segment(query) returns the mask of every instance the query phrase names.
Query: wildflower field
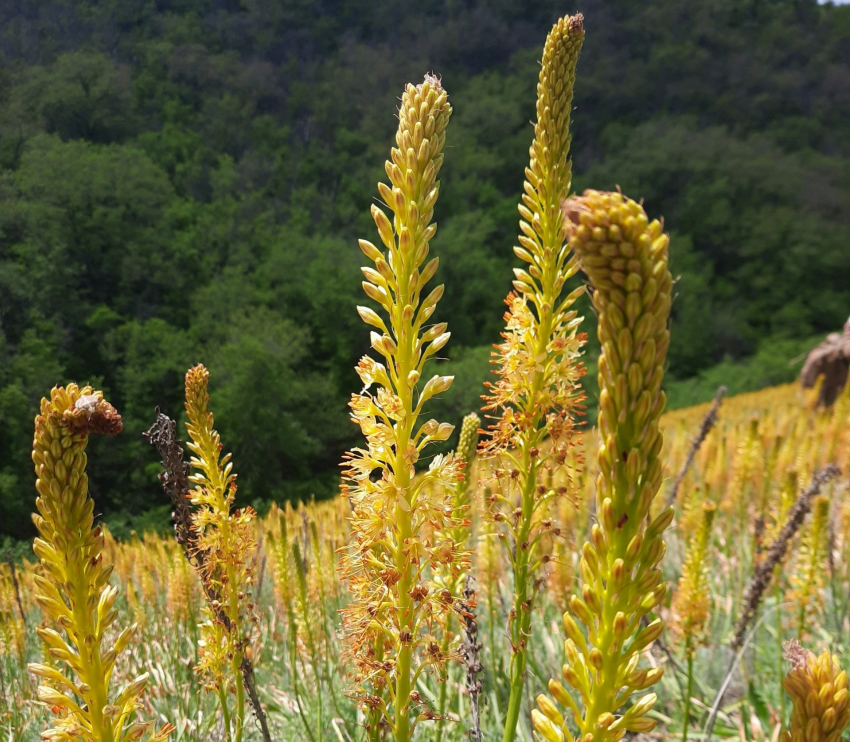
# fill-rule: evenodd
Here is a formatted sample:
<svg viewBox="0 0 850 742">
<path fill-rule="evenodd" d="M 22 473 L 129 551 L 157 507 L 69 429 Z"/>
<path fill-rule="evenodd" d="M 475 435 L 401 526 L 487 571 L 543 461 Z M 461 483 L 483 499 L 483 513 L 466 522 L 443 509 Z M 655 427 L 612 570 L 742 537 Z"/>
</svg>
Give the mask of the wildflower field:
<svg viewBox="0 0 850 742">
<path fill-rule="evenodd" d="M 521 204 L 513 285 L 482 406 L 463 417 L 455 451 L 435 450 L 451 438 L 455 424 L 429 418 L 429 401 L 450 389 L 454 377 L 432 374 L 451 335 L 446 322 L 430 322 L 445 291 L 430 245 L 452 105 L 439 77 L 432 74 L 402 90 L 396 136 L 371 213 L 378 240 L 360 239 L 366 304 L 355 309 L 369 330 L 370 351 L 356 366 L 363 387 L 350 395 L 350 415 L 363 438 L 342 457 L 341 497 L 257 513 L 237 500 L 237 466 L 216 428 L 207 367 L 198 363 L 185 374 L 185 437 L 162 411 L 145 437 L 162 458 L 161 484 L 173 503 L 173 533 L 117 541 L 98 519 L 88 485 L 88 438 L 123 433 L 122 414 L 92 386 L 58 385 L 42 400 L 33 431 L 35 559 L 0 565 L 0 732 L 6 740 L 67 742 L 336 740 L 348 742 L 541 739 L 547 742 L 617 742 L 629 735 L 805 742 L 836 742 L 850 723 L 850 699 L 843 657 L 850 626 L 850 513 L 846 497 L 850 459 L 850 384 L 828 408 L 792 384 L 725 399 L 722 387 L 712 404 L 666 413 L 665 377 L 674 289 L 663 222 L 620 191 L 571 193 L 570 133 L 573 87 L 585 30 L 579 14 L 558 20 L 545 41 L 537 87 L 537 113 Z M 584 424 L 587 334 L 576 301 L 590 295 L 601 353 L 597 361 L 598 411 L 595 428 Z"/>
<path fill-rule="evenodd" d="M 790 385 L 727 399 L 680 487 L 662 568 L 672 596 L 658 611 L 670 628 L 644 655 L 648 666 L 665 668 L 652 717 L 660 722 L 652 735 L 681 736 L 688 661 L 694 658 L 690 735 L 699 737 L 731 655 L 729 646 L 753 572 L 815 471 L 831 460 L 846 463 L 850 452 L 850 395 L 846 394 L 831 412 L 816 411 L 797 387 Z M 348 695 L 339 612 L 349 600 L 335 569 L 349 536 L 349 502 L 338 500 L 272 510 L 252 525 L 256 549 L 250 556 L 254 580 L 248 589 L 252 603 L 251 651 L 261 697 L 274 740 L 362 740 L 364 715 Z M 795 637 L 818 654 L 825 649 L 844 657 L 850 638 L 850 516 L 846 476 L 825 485 L 766 591 L 714 726 L 715 736 L 773 740 L 782 719 L 788 720 L 792 704 L 780 685 L 789 668 L 781 644 Z M 199 660 L 204 604 L 201 583 L 173 537 L 148 535 L 120 544 L 106 535 L 103 560 L 115 565 L 112 580 L 119 590 L 117 626 L 139 625 L 137 636 L 115 670 L 117 686 L 150 672 L 143 715 L 176 725 L 172 739 L 198 741 L 224 738 L 218 700 L 194 669 Z M 510 648 L 507 631 L 513 586 L 503 543 L 489 523 L 481 498 L 472 498 L 472 573 L 475 577 L 481 689 L 480 712 L 483 739 L 500 737 L 509 690 Z M 27 561 L 16 569 L 17 588 L 8 564 L 0 566 L 0 622 L 2 657 L 0 728 L 3 740 L 38 740 L 54 713 L 36 698 L 37 679 L 27 674 L 27 662 L 50 661 L 35 632 L 46 619 L 34 600 L 36 566 Z M 594 478 L 579 474 L 577 502 L 561 504 L 562 534 L 555 540 L 538 608 L 530 623 L 536 649 L 529 663 L 525 703 L 530 706 L 564 664 L 562 614 L 575 587 L 580 551 L 594 517 Z M 471 721 L 465 663 L 449 664 L 445 683 L 435 674 L 422 674 L 415 685 L 423 701 L 434 706 L 445 691 L 447 720 L 441 728 L 444 740 L 465 740 Z M 668 413 L 662 420 L 665 495 L 681 468 L 708 405 Z M 597 434 L 590 429 L 575 456 L 591 460 Z M 471 465 L 471 490 L 491 475 L 485 462 Z M 251 718 L 246 725 L 244 740 L 260 740 L 260 732 Z M 529 716 L 520 719 L 519 739 L 530 739 Z M 422 725 L 422 739 L 430 738 L 435 730 Z M 706 524 L 708 508 L 717 515 Z"/>
</svg>

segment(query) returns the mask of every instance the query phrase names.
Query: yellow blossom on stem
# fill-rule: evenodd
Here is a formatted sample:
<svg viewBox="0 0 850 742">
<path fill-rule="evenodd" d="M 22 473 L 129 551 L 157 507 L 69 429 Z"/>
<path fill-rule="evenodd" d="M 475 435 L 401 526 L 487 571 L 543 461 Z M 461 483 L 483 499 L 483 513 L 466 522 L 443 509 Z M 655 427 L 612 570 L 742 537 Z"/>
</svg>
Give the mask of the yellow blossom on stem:
<svg viewBox="0 0 850 742">
<path fill-rule="evenodd" d="M 581 319 L 572 307 L 584 287 L 564 295 L 565 284 L 579 269 L 566 241 L 566 231 L 560 206 L 569 193 L 571 176 L 569 128 L 576 66 L 584 37 L 583 16 L 562 17 L 552 28 L 545 43 L 537 89 L 537 118 L 519 213 L 521 234 L 514 254 L 527 264 L 527 269 L 515 269 L 514 291 L 507 298 L 506 328 L 493 356 L 498 379 L 489 386 L 484 410 L 496 414 L 481 448 L 482 457 L 496 459 L 489 501 L 490 513 L 510 542 L 509 554 L 514 577 L 514 594 L 510 620 L 511 665 L 510 692 L 503 737 L 508 742 L 514 739 L 522 701 L 530 639 L 530 622 L 537 594 L 544 580 L 541 567 L 551 558 L 540 539 L 555 532 L 551 508 L 554 500 L 570 493 L 570 475 L 566 470 L 567 454 L 576 441 L 574 426 L 583 398 L 579 384 L 584 371 L 578 360 L 585 337 L 577 332 Z"/>
<path fill-rule="evenodd" d="M 427 325 L 443 292 L 442 285 L 425 294 L 425 286 L 437 272 L 438 259 L 426 262 L 436 225 L 431 222 L 439 188 L 437 176 L 442 164 L 445 132 L 451 113 L 447 95 L 438 79 L 429 74 L 420 86 L 407 85 L 402 97 L 395 145 L 385 167 L 390 183 L 377 186 L 384 203 L 392 212 L 392 222 L 377 204 L 371 208 L 383 249 L 363 239 L 359 246 L 375 267 L 364 267 L 364 292 L 382 309 L 382 315 L 368 307 L 357 307 L 362 320 L 373 327 L 371 346 L 384 362 L 365 356 L 356 367 L 365 388 L 350 400 L 352 420 L 362 429 L 368 446 L 354 449 L 346 455 L 343 490 L 352 505 L 350 542 L 338 564 L 351 594 L 350 604 L 341 612 L 348 660 L 353 664 L 354 694 L 368 711 L 369 739 L 379 739 L 382 725 L 387 725 L 398 742 L 408 742 L 418 721 L 435 717 L 414 688 L 425 670 L 444 675 L 446 660 L 434 632 L 442 617 L 457 606 L 429 581 L 429 568 L 453 579 L 469 562 L 465 550 L 448 535 L 461 524 L 453 510 L 453 489 L 463 475 L 463 463 L 453 455 L 433 457 L 425 473 L 415 478 L 415 467 L 429 443 L 447 440 L 454 426 L 434 420 L 419 423 L 428 400 L 448 390 L 453 378 L 435 375 L 423 384 L 425 362 L 445 346 L 449 338 L 445 323 Z"/>
<path fill-rule="evenodd" d="M 623 714 L 616 714 L 633 694 L 657 683 L 664 669 L 638 669 L 640 654 L 662 633 L 665 624 L 658 618 L 643 626 L 641 620 L 655 609 L 667 594 L 658 565 L 666 549 L 662 536 L 674 514 L 670 507 L 650 521 L 651 506 L 660 488 L 662 474 L 660 418 L 666 399 L 661 387 L 668 345 L 672 279 L 668 267 L 668 238 L 658 220 L 650 223 L 641 205 L 617 193 L 588 192 L 567 200 L 563 207 L 569 231 L 569 241 L 589 279 L 598 316 L 598 333 L 602 348 L 599 364 L 599 434 L 597 494 L 597 523 L 593 525 L 580 559 L 581 597 L 574 594 L 562 621 L 566 630 L 564 680 L 577 691 L 584 706 L 582 710 L 558 680 L 550 680 L 549 689 L 554 699 L 570 710 L 583 742 L 617 742 L 627 732 L 649 732 L 656 724 L 647 714 L 657 699 L 652 692 L 637 699 Z M 552 700 L 540 695 L 533 719 L 536 730 L 551 742 L 574 738 Z M 578 620 L 586 626 L 586 633 L 579 629 Z"/>
<path fill-rule="evenodd" d="M 822 609 L 823 592 L 826 578 L 827 551 L 829 547 L 829 519 L 830 501 L 827 495 L 818 495 L 812 504 L 812 514 L 808 528 L 804 534 L 797 558 L 796 568 L 791 573 L 788 601 L 797 607 L 797 619 L 795 629 L 800 640 L 809 632 Z"/>
<path fill-rule="evenodd" d="M 226 739 L 241 742 L 245 721 L 245 688 L 243 676 L 243 660 L 250 647 L 250 625 L 254 612 L 249 592 L 253 577 L 253 559 L 256 549 L 253 524 L 255 513 L 250 507 L 235 509 L 236 484 L 229 453 L 223 455 L 219 433 L 215 430 L 213 416 L 208 407 L 209 372 L 202 364 L 187 371 L 185 383 L 187 427 L 190 438 L 187 446 L 194 455 L 189 462 L 194 472 L 188 479 L 197 486 L 190 493 L 190 502 L 196 506 L 191 515 L 195 549 L 204 557 L 197 560 L 207 602 L 204 610 L 208 619 L 201 626 L 200 657 L 198 667 L 208 686 L 218 694 L 223 714 Z M 228 695 L 232 690 L 236 697 L 231 717 Z"/>
<path fill-rule="evenodd" d="M 120 631 L 111 646 L 105 645 L 105 637 L 119 616 L 115 604 L 119 590 L 108 583 L 113 567 L 103 562 L 104 536 L 101 527 L 93 527 L 94 501 L 89 497 L 85 450 L 90 434 L 115 435 L 124 427 L 119 414 L 99 391 L 73 384 L 52 389 L 50 399 L 42 399 L 40 413 L 36 418 L 32 457 L 35 465 L 38 514 L 33 516 L 40 535 L 33 544 L 41 563 L 41 574 L 35 577 L 36 599 L 48 623 L 37 630 L 52 660 L 63 662 L 71 676 L 48 664 L 30 664 L 30 672 L 51 684 L 38 687 L 39 698 L 56 714 L 55 726 L 42 733 L 42 738 L 54 742 L 123 742 L 165 740 L 175 728 L 167 724 L 157 733 L 152 722 L 133 721 L 149 676 L 137 677 L 118 693 L 110 694 L 110 683 L 116 660 L 133 639 L 138 627 L 134 624 Z"/>
</svg>

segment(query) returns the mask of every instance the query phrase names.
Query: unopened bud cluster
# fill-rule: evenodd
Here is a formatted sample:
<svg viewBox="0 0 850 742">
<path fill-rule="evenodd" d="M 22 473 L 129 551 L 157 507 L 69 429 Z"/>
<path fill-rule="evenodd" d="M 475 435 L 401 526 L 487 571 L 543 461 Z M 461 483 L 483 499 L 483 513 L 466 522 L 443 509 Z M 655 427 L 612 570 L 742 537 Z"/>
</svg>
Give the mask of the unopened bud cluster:
<svg viewBox="0 0 850 742">
<path fill-rule="evenodd" d="M 113 566 L 103 563 L 104 533 L 100 527 L 93 528 L 94 503 L 89 496 L 85 452 L 90 434 L 116 435 L 124 427 L 120 415 L 99 391 L 73 384 L 53 389 L 49 400 L 42 399 L 40 413 L 36 418 L 32 457 L 35 465 L 38 514 L 32 516 L 40 534 L 33 546 L 43 572 L 35 577 L 36 599 L 47 621 L 37 629 L 52 663 L 29 665 L 30 672 L 52 684 L 38 687 L 39 698 L 56 713 L 55 726 L 41 734 L 45 740 L 80 740 L 84 742 L 132 742 L 145 738 L 152 741 L 166 739 L 175 728 L 167 724 L 156 734 L 153 723 L 133 720 L 149 675 L 138 676 L 117 694 L 110 695 L 110 681 L 117 659 L 134 638 L 138 626 L 134 624 L 119 631 L 110 647 L 105 641 L 118 617 L 116 588 L 108 585 Z M 70 677 L 52 665 L 61 661 L 70 672 Z"/>
<path fill-rule="evenodd" d="M 564 680 L 577 691 L 585 707 L 582 711 L 558 680 L 548 686 L 553 698 L 571 710 L 584 742 L 616 742 L 628 732 L 649 732 L 657 723 L 646 715 L 656 701 L 655 693 L 644 695 L 619 716 L 617 712 L 632 695 L 655 684 L 664 670 L 638 668 L 640 653 L 664 631 L 661 618 L 642 626 L 641 620 L 656 609 L 667 593 L 658 565 L 666 548 L 662 537 L 674 514 L 670 507 L 650 521 L 650 508 L 661 483 L 662 468 L 659 455 L 663 444 L 658 421 L 666 403 L 661 384 L 669 339 L 668 328 L 672 281 L 668 266 L 668 240 L 659 221 L 649 221 L 641 205 L 619 194 L 588 191 L 582 196 L 568 199 L 563 205 L 570 243 L 590 281 L 598 317 L 598 335 L 603 349 L 599 362 L 600 403 L 597 496 L 598 523 L 594 524 L 580 560 L 581 595 L 574 595 L 564 620 L 567 662 L 563 671 Z M 535 728 L 551 742 L 572 737 L 551 699 L 541 696 L 534 716 Z M 586 626 L 586 634 L 579 628 L 577 620 Z"/>
<path fill-rule="evenodd" d="M 818 656 L 804 650 L 795 640 L 786 644 L 786 658 L 792 661 L 794 667 L 783 680 L 783 686 L 793 700 L 793 710 L 791 718 L 791 729 L 783 733 L 781 742 L 837 742 L 850 722 L 850 699 L 848 695 L 848 673 L 840 668 L 838 658 L 827 651 Z"/>
</svg>

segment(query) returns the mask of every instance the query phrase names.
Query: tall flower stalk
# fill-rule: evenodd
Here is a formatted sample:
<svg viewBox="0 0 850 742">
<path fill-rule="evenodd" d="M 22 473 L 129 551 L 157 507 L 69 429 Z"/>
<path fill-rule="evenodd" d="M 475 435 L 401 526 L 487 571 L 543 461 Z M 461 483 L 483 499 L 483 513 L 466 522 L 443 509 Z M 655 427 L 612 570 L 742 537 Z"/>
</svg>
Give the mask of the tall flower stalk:
<svg viewBox="0 0 850 742">
<path fill-rule="evenodd" d="M 811 519 L 808 528 L 803 536 L 796 566 L 790 577 L 789 602 L 797 606 L 796 632 L 801 641 L 811 630 L 813 622 L 822 609 L 823 594 L 826 578 L 827 554 L 829 547 L 829 520 L 830 500 L 827 495 L 818 495 L 813 502 Z"/>
<path fill-rule="evenodd" d="M 591 283 L 602 351 L 599 361 L 599 435 L 597 493 L 598 523 L 594 524 L 580 560 L 581 597 L 574 594 L 563 620 L 566 632 L 564 680 L 578 691 L 585 709 L 581 710 L 562 684 L 552 679 L 548 687 L 553 697 L 571 711 L 583 742 L 616 742 L 627 732 L 649 732 L 656 724 L 647 714 L 657 700 L 653 692 L 640 697 L 621 715 L 616 714 L 633 693 L 649 688 L 659 679 L 664 669 L 637 669 L 641 652 L 663 632 L 663 622 L 657 618 L 642 629 L 641 620 L 656 608 L 667 593 L 658 564 L 666 550 L 662 537 L 674 514 L 670 507 L 650 521 L 651 507 L 660 487 L 662 474 L 660 418 L 666 399 L 661 384 L 669 341 L 668 323 L 672 281 L 668 266 L 668 240 L 659 221 L 649 222 L 641 205 L 616 193 L 585 192 L 581 197 L 570 198 L 564 205 L 570 243 Z M 550 742 L 574 741 L 564 718 L 551 698 L 541 695 L 532 717 L 537 731 Z M 586 634 L 580 630 L 576 619 L 586 626 Z"/>
<path fill-rule="evenodd" d="M 451 541 L 463 548 L 467 546 L 471 533 L 470 509 L 471 505 L 470 488 L 471 468 L 475 458 L 479 437 L 480 417 L 475 413 L 470 413 L 463 418 L 456 454 L 464 466 L 464 477 L 454 485 L 453 510 L 455 523 L 449 535 Z M 463 600 L 462 592 L 467 579 L 465 575 L 451 571 L 445 575 L 438 573 L 436 578 L 439 588 L 448 591 L 452 601 Z M 448 675 L 440 684 L 434 742 L 440 742 L 444 730 L 449 681 Z M 442 628 L 441 652 L 447 657 L 456 641 L 454 613 L 448 612 L 445 617 L 445 624 Z M 469 611 L 471 607 L 467 603 L 460 610 Z"/>
<path fill-rule="evenodd" d="M 365 356 L 356 367 L 365 388 L 351 399 L 352 418 L 366 436 L 367 448 L 354 448 L 346 457 L 344 492 L 352 506 L 350 543 L 339 563 L 353 599 L 341 613 L 348 657 L 354 666 L 355 695 L 368 711 L 369 738 L 377 741 L 385 724 L 398 742 L 408 742 L 419 721 L 435 717 L 414 688 L 419 677 L 426 670 L 444 676 L 446 660 L 434 631 L 455 606 L 453 600 L 429 583 L 429 569 L 454 577 L 469 563 L 462 546 L 447 535 L 430 539 L 425 532 L 448 534 L 461 523 L 453 511 L 454 486 L 463 476 L 461 461 L 452 455 L 434 457 L 423 476 L 415 477 L 415 465 L 430 442 L 447 440 L 454 426 L 434 420 L 419 423 L 427 401 L 450 388 L 453 377 L 435 376 L 421 385 L 425 363 L 447 343 L 446 323 L 427 325 L 444 290 L 439 286 L 423 297 L 424 288 L 437 271 L 438 259 L 426 261 L 436 225 L 431 222 L 439 188 L 437 176 L 442 164 L 445 132 L 452 110 L 440 81 L 429 74 L 419 86 L 408 85 L 402 96 L 396 142 L 385 168 L 391 184 L 379 183 L 379 194 L 393 214 L 393 221 L 375 204 L 371 211 L 385 252 L 364 239 L 358 244 L 375 267 L 363 267 L 365 293 L 383 310 L 381 315 L 369 307 L 357 307 L 362 320 L 379 331 L 371 333 L 371 345 L 384 362 Z"/>
<path fill-rule="evenodd" d="M 38 514 L 33 517 L 40 534 L 33 546 L 43 572 L 35 577 L 36 600 L 51 625 L 37 628 L 51 659 L 63 663 L 71 676 L 48 664 L 32 664 L 29 671 L 52 684 L 38 687 L 39 696 L 56 714 L 55 726 L 43 733 L 41 738 L 55 742 L 123 742 L 165 740 L 175 728 L 167 723 L 157 734 L 153 722 L 133 721 L 149 675 L 138 676 L 116 695 L 110 685 L 116 661 L 133 639 L 137 630 L 136 623 L 120 631 L 110 647 L 104 638 L 119 617 L 115 605 L 118 589 L 108 584 L 113 567 L 103 562 L 104 534 L 100 527 L 93 527 L 94 501 L 89 497 L 85 452 L 90 434 L 115 435 L 124 427 L 120 415 L 99 391 L 73 384 L 53 389 L 49 400 L 43 398 L 36 418 L 32 457 L 35 464 Z"/>
<path fill-rule="evenodd" d="M 194 472 L 188 479 L 197 486 L 190 492 L 190 502 L 196 506 L 191 515 L 196 549 L 205 555 L 200 564 L 200 575 L 208 601 L 205 610 L 207 619 L 201 626 L 202 638 L 198 668 L 208 687 L 217 693 L 221 705 L 226 741 L 241 742 L 245 723 L 245 689 L 243 663 L 250 644 L 250 622 L 254 614 L 249 589 L 253 579 L 252 562 L 256 547 L 252 522 L 256 515 L 251 508 L 235 509 L 236 484 L 229 453 L 222 455 L 222 444 L 208 405 L 209 372 L 202 364 L 187 371 L 185 382 L 187 425 L 190 441 L 186 444 L 193 455 L 189 463 Z M 231 691 L 236 697 L 231 709 L 229 698 Z"/>
<path fill-rule="evenodd" d="M 687 742 L 691 700 L 693 692 L 693 663 L 697 647 L 705 641 L 705 629 L 711 613 L 711 595 L 710 591 L 708 553 L 711 537 L 711 530 L 716 512 L 716 506 L 713 502 L 705 501 L 702 508 L 702 518 L 696 534 L 689 543 L 678 587 L 673 599 L 671 612 L 674 617 L 673 632 L 684 645 L 684 652 L 687 665 L 687 689 L 684 703 L 682 741 Z"/>
<path fill-rule="evenodd" d="M 569 493 L 569 476 L 565 473 L 556 481 L 555 474 L 564 469 L 569 447 L 575 442 L 574 419 L 583 399 L 578 383 L 584 371 L 577 360 L 585 337 L 576 333 L 581 320 L 571 307 L 583 288 L 564 295 L 565 283 L 579 270 L 566 242 L 566 230 L 560 208 L 570 191 L 571 175 L 569 128 L 575 70 L 584 36 L 582 15 L 559 19 L 546 39 L 538 85 L 537 118 L 520 211 L 520 245 L 513 250 L 529 267 L 515 270 L 514 291 L 507 298 L 506 328 L 494 355 L 498 379 L 490 385 L 484 410 L 495 414 L 488 439 L 482 443 L 481 455 L 498 460 L 489 502 L 491 514 L 510 543 L 510 557 L 514 580 L 513 606 L 510 615 L 510 694 L 503 736 L 504 742 L 515 739 L 525 681 L 532 611 L 542 581 L 541 568 L 550 558 L 542 537 L 556 533 L 549 508 L 554 499 Z"/>
</svg>

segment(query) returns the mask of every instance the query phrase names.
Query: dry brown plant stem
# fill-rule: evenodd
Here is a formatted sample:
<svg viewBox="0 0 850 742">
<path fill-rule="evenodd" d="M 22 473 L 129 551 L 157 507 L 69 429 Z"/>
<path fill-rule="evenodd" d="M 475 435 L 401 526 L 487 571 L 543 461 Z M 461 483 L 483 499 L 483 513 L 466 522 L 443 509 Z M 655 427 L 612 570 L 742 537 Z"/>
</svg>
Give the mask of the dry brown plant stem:
<svg viewBox="0 0 850 742">
<path fill-rule="evenodd" d="M 710 712 L 703 736 L 703 742 L 710 740 L 717 713 L 735 667 L 756 629 L 747 636 L 747 629 L 760 604 L 762 596 L 769 585 L 775 569 L 784 557 L 790 542 L 799 529 L 811 507 L 811 502 L 826 482 L 840 475 L 840 469 L 834 464 L 829 464 L 814 474 L 811 484 L 799 497 L 789 513 L 785 524 L 764 558 L 756 567 L 753 578 L 745 594 L 744 610 L 738 622 L 735 635 L 731 644 L 732 656 Z"/>
<path fill-rule="evenodd" d="M 188 477 L 190 469 L 188 463 L 184 461 L 184 451 L 182 443 L 176 436 L 176 423 L 156 408 L 156 422 L 143 436 L 154 446 L 161 457 L 163 470 L 158 476 L 163 488 L 174 504 L 172 515 L 175 532 L 175 539 L 182 548 L 186 558 L 196 571 L 202 572 L 207 553 L 198 546 L 195 532 L 192 528 L 189 500 L 190 484 Z M 243 654 L 240 669 L 247 694 L 261 731 L 264 742 L 271 742 L 271 736 L 266 715 L 258 695 L 253 665 L 247 655 Z M 229 630 L 230 622 L 222 607 L 219 596 L 215 595 L 206 581 L 201 580 L 206 599 L 216 612 L 216 617 Z"/>
<path fill-rule="evenodd" d="M 730 646 L 734 652 L 740 648 L 748 626 L 757 610 L 764 592 L 769 585 L 776 566 L 784 557 L 790 542 L 801 526 L 803 521 L 811 508 L 812 499 L 819 494 L 822 486 L 830 480 L 840 475 L 840 469 L 834 464 L 829 464 L 814 474 L 811 484 L 799 497 L 790 512 L 781 532 L 771 546 L 764 558 L 755 569 L 753 577 L 745 594 L 743 611 L 736 627 L 735 635 Z"/>
<path fill-rule="evenodd" d="M 19 583 L 17 577 L 16 567 L 10 549 L 7 549 L 6 554 L 6 559 L 9 567 L 17 604 L 21 620 L 24 625 L 26 625 L 26 619 L 21 596 Z"/>
<path fill-rule="evenodd" d="M 728 390 L 725 385 L 721 385 L 717 391 L 712 405 L 703 420 L 699 430 L 692 443 L 684 463 L 668 495 L 667 502 L 668 507 L 675 503 L 678 490 L 702 444 L 716 423 L 719 409 Z"/>
<path fill-rule="evenodd" d="M 480 726 L 479 707 L 478 699 L 482 689 L 481 681 L 477 676 L 484 668 L 478 656 L 482 645 L 477 639 L 478 633 L 478 626 L 473 607 L 476 599 L 475 580 L 471 574 L 467 574 L 463 595 L 467 608 L 463 616 L 463 654 L 466 662 L 467 690 L 469 695 L 472 723 L 469 733 L 469 739 L 473 742 L 481 742 L 482 738 Z"/>
</svg>

